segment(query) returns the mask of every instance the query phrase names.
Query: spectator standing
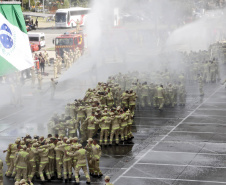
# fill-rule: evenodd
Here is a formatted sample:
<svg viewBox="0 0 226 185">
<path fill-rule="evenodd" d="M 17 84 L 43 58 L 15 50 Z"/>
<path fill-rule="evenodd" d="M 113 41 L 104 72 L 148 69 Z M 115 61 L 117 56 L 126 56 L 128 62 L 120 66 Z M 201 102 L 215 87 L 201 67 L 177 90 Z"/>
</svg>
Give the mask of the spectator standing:
<svg viewBox="0 0 226 185">
<path fill-rule="evenodd" d="M 41 73 L 44 74 L 45 70 L 44 72 L 45 66 L 45 60 L 41 52 L 40 51 L 39 58 L 40 63 Z"/>
<path fill-rule="evenodd" d="M 37 21 L 38 17 L 35 22 L 35 24 L 38 28 L 38 19 Z"/>
</svg>

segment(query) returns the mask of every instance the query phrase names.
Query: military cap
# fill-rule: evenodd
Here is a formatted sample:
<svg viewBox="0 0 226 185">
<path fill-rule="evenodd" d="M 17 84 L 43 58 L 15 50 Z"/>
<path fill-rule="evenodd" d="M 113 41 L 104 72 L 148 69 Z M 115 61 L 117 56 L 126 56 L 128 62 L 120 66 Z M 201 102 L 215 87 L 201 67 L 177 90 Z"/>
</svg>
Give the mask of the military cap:
<svg viewBox="0 0 226 185">
<path fill-rule="evenodd" d="M 26 183 L 26 181 L 27 180 L 23 179 L 19 182 L 22 183 Z"/>
<path fill-rule="evenodd" d="M 26 142 L 29 143 L 33 140 L 30 139 L 26 139 Z"/>
<path fill-rule="evenodd" d="M 32 143 L 36 143 L 37 141 L 37 139 L 33 139 L 32 142 Z"/>
<path fill-rule="evenodd" d="M 106 180 L 110 180 L 110 177 L 109 176 L 105 176 L 104 180 L 105 179 Z"/>
<path fill-rule="evenodd" d="M 77 141 L 78 139 L 79 138 L 75 137 L 72 139 Z"/>
<path fill-rule="evenodd" d="M 90 138 L 86 141 L 88 142 L 92 142 L 93 140 L 94 139 Z"/>
<path fill-rule="evenodd" d="M 38 143 L 34 143 L 33 146 L 34 147 L 38 147 L 40 145 Z"/>
<path fill-rule="evenodd" d="M 20 141 L 20 139 L 16 139 L 15 142 L 17 145 Z"/>
</svg>

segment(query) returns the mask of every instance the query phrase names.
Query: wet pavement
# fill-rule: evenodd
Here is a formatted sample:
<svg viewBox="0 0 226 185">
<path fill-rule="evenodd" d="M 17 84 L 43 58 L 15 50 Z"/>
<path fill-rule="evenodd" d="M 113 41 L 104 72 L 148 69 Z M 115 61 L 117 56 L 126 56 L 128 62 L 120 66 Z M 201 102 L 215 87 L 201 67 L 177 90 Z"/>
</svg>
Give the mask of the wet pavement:
<svg viewBox="0 0 226 185">
<path fill-rule="evenodd" d="M 197 103 L 201 101 L 199 100 L 190 103 L 191 109 L 183 108 L 177 112 L 177 110 L 171 115 L 166 111 L 164 118 L 169 117 L 171 124 L 163 121 L 157 121 L 159 126 L 165 128 L 156 138 L 151 141 L 151 135 L 150 138 L 150 144 L 134 159 L 125 166 L 123 170 L 119 171 L 112 180 L 116 184 L 137 184 L 141 185 L 146 184 L 214 184 L 226 184 L 226 180 L 225 176 L 226 168 L 225 162 L 226 158 L 226 147 L 225 142 L 226 138 L 225 131 L 226 127 L 225 122 L 225 95 L 225 88 L 219 86 L 214 88 L 212 85 L 212 92 L 209 90 L 209 94 L 204 97 L 201 103 Z M 149 117 L 143 112 L 137 114 L 143 115 L 140 122 L 147 124 L 153 121 L 152 116 Z M 148 128 L 144 126 L 143 132 Z M 156 122 L 150 124 L 153 126 Z M 158 119 L 161 120 L 162 116 Z"/>
<path fill-rule="evenodd" d="M 197 87 L 193 85 L 188 85 L 187 105 L 184 107 L 166 108 L 162 113 L 154 109 L 136 110 L 136 115 L 132 129 L 135 137 L 132 143 L 125 143 L 118 146 L 107 147 L 103 147 L 100 167 L 103 173 L 112 177 L 111 180 L 115 185 L 123 184 L 124 185 L 139 185 L 148 184 L 161 185 L 166 184 L 185 185 L 190 184 L 194 185 L 199 184 L 203 185 L 226 184 L 226 179 L 225 175 L 226 171 L 226 147 L 225 143 L 226 137 L 226 126 L 225 124 L 226 116 L 225 112 L 226 108 L 226 89 L 218 84 L 211 84 L 205 88 L 206 92 L 204 99 L 199 97 Z M 32 135 L 36 134 L 46 136 L 48 133 L 46 124 L 51 116 L 54 112 L 63 112 L 65 104 L 73 99 L 76 95 L 80 95 L 88 88 L 89 84 L 81 89 L 78 85 L 69 89 L 60 89 L 56 94 L 55 100 L 51 101 L 48 91 L 42 101 L 41 106 L 37 108 L 36 101 L 33 96 L 28 96 L 33 89 L 26 87 L 23 107 L 14 107 L 10 105 L 5 105 L 0 108 L 0 150 L 3 150 L 18 137 L 24 136 L 28 133 Z M 97 179 L 91 178 L 92 184 L 104 184 L 103 178 Z M 4 178 L 4 184 L 9 185 L 14 184 L 13 179 Z M 85 184 L 86 179 L 81 172 L 81 180 L 80 184 Z M 63 182 L 57 181 L 52 181 L 51 183 L 47 182 L 44 184 L 64 184 Z M 5 155 L 1 152 L 0 155 L 1 159 L 5 159 Z M 4 162 L 4 172 L 7 166 Z M 40 184 L 38 180 L 33 184 Z M 66 184 L 74 184 L 74 181 Z M 48 88 L 47 83 L 45 88 Z"/>
</svg>

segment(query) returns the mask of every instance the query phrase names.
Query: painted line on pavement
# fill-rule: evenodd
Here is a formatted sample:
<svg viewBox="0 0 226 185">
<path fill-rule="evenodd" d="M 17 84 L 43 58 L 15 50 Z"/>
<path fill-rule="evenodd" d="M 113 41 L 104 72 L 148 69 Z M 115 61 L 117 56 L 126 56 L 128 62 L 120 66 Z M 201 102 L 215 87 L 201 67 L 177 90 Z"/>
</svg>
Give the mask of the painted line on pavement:
<svg viewBox="0 0 226 185">
<path fill-rule="evenodd" d="M 116 168 L 104 167 L 100 167 L 100 169 L 119 169 L 126 170 L 128 168 Z"/>
<path fill-rule="evenodd" d="M 151 151 L 162 141 L 170 134 L 180 125 L 189 117 L 196 111 L 206 102 L 215 94 L 217 94 L 215 93 L 223 87 L 219 87 L 221 88 L 218 88 L 203 102 L 199 105 L 191 112 L 180 122 L 167 134 L 159 141 L 146 152 L 141 156 L 141 158 L 136 161 L 124 172 L 116 178 L 113 182 L 114 185 L 124 174 L 125 174 L 132 168 L 144 157 Z"/>
<path fill-rule="evenodd" d="M 225 111 L 226 109 L 226 108 L 222 109 L 223 108 L 216 109 L 208 108 L 210 109 L 206 108 L 202 108 L 198 110 L 203 111 Z"/>
<path fill-rule="evenodd" d="M 159 120 L 163 120 L 176 119 L 185 119 L 183 118 L 176 118 L 178 117 L 171 118 L 173 117 L 168 118 L 164 117 L 164 118 L 149 116 L 151 117 L 143 117 L 135 116 L 135 120 L 136 118 L 149 119 Z"/>
<path fill-rule="evenodd" d="M 208 104 L 214 104 L 212 103 L 221 104 L 225 104 L 226 102 L 220 101 L 222 102 L 205 102 Z"/>
<path fill-rule="evenodd" d="M 196 113 L 193 115 L 191 116 L 198 117 L 221 117 L 225 118 L 226 116 L 220 115 L 215 115 L 217 114 L 213 115 L 209 114 L 206 115 L 202 114 Z"/>
<path fill-rule="evenodd" d="M 204 141 L 194 141 L 196 140 L 192 141 L 185 141 L 179 140 L 181 141 L 176 140 L 178 141 L 174 140 L 176 141 L 168 140 L 164 140 L 166 141 L 162 141 L 162 143 L 183 143 L 181 144 L 186 143 L 198 143 L 202 144 L 203 143 L 208 144 Z M 211 144 L 222 144 L 224 143 L 216 142 L 208 142 Z"/>
<path fill-rule="evenodd" d="M 181 152 L 167 151 L 162 151 L 154 150 L 150 152 L 151 154 L 151 152 L 156 153 L 171 153 L 186 154 L 195 154 L 193 155 L 197 154 L 197 153 L 193 152 Z M 207 155 L 222 156 L 226 156 L 226 154 L 211 153 L 198 153 L 198 156 L 199 155 Z"/>
<path fill-rule="evenodd" d="M 0 121 L 12 116 L 13 115 L 14 115 L 24 110 L 24 108 L 23 108 L 18 111 L 8 115 L 7 116 L 0 119 Z"/>
<path fill-rule="evenodd" d="M 219 133 L 218 131 L 216 132 L 201 132 L 187 131 L 173 131 L 173 133 L 183 133 L 194 134 L 192 133 L 197 134 L 216 134 L 217 133 L 221 135 L 225 135 L 226 133 Z M 226 125 L 225 124 L 225 126 L 226 126 Z"/>
<path fill-rule="evenodd" d="M 128 176 L 122 176 L 122 178 L 137 179 L 143 179 L 158 180 L 163 180 L 168 181 L 166 180 L 171 181 L 178 181 L 193 182 L 208 183 L 224 184 L 226 184 L 226 182 L 217 181 L 213 181 L 197 180 L 184 179 L 180 179 L 164 178 L 160 178 L 144 177 Z"/>
<path fill-rule="evenodd" d="M 154 128 L 158 128 L 165 127 L 163 128 L 168 127 L 173 127 L 175 126 L 167 125 L 163 126 L 165 125 L 153 125 L 147 124 L 149 125 L 145 125 L 141 124 L 143 125 L 137 124 L 139 125 L 132 125 L 132 127 L 145 127 L 150 126 L 146 129 Z M 226 125 L 226 124 L 225 123 L 225 125 Z"/>
<path fill-rule="evenodd" d="M 172 166 L 179 167 L 183 167 L 187 166 L 185 167 L 189 166 L 187 167 L 202 168 L 207 168 L 222 169 L 226 169 L 226 167 L 222 167 L 208 166 L 193 165 L 190 165 L 186 164 L 188 165 L 184 164 L 186 165 L 178 164 L 171 164 L 157 163 L 136 163 L 142 165 L 146 165 L 161 166 Z"/>
<path fill-rule="evenodd" d="M 226 126 L 226 122 L 225 124 L 219 123 L 212 123 L 198 122 L 185 122 L 182 124 L 187 125 L 194 125 L 195 127 L 195 125 L 199 126 L 208 125 L 213 125 Z M 223 120 L 222 121 L 223 123 Z"/>
<path fill-rule="evenodd" d="M 197 143 L 204 144 L 202 143 L 207 144 L 209 144 L 207 143 L 211 144 L 212 146 L 212 144 L 217 145 L 223 145 L 224 144 L 225 146 L 225 141 L 219 142 L 212 142 L 208 141 L 208 143 L 207 142 L 203 141 L 177 141 L 179 140 L 175 141 L 177 140 L 173 141 L 167 140 L 169 141 L 162 141 L 162 143 L 171 143 L 184 144 L 185 143 L 190 144 Z"/>
</svg>

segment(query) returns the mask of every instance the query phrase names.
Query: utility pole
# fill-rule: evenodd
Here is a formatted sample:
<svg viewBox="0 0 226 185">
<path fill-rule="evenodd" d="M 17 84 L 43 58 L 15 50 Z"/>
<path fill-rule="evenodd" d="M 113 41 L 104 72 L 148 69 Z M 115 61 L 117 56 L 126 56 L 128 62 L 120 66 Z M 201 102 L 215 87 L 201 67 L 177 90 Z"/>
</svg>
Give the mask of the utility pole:
<svg viewBox="0 0 226 185">
<path fill-rule="evenodd" d="M 43 1 L 43 14 L 44 12 L 44 0 Z"/>
</svg>

